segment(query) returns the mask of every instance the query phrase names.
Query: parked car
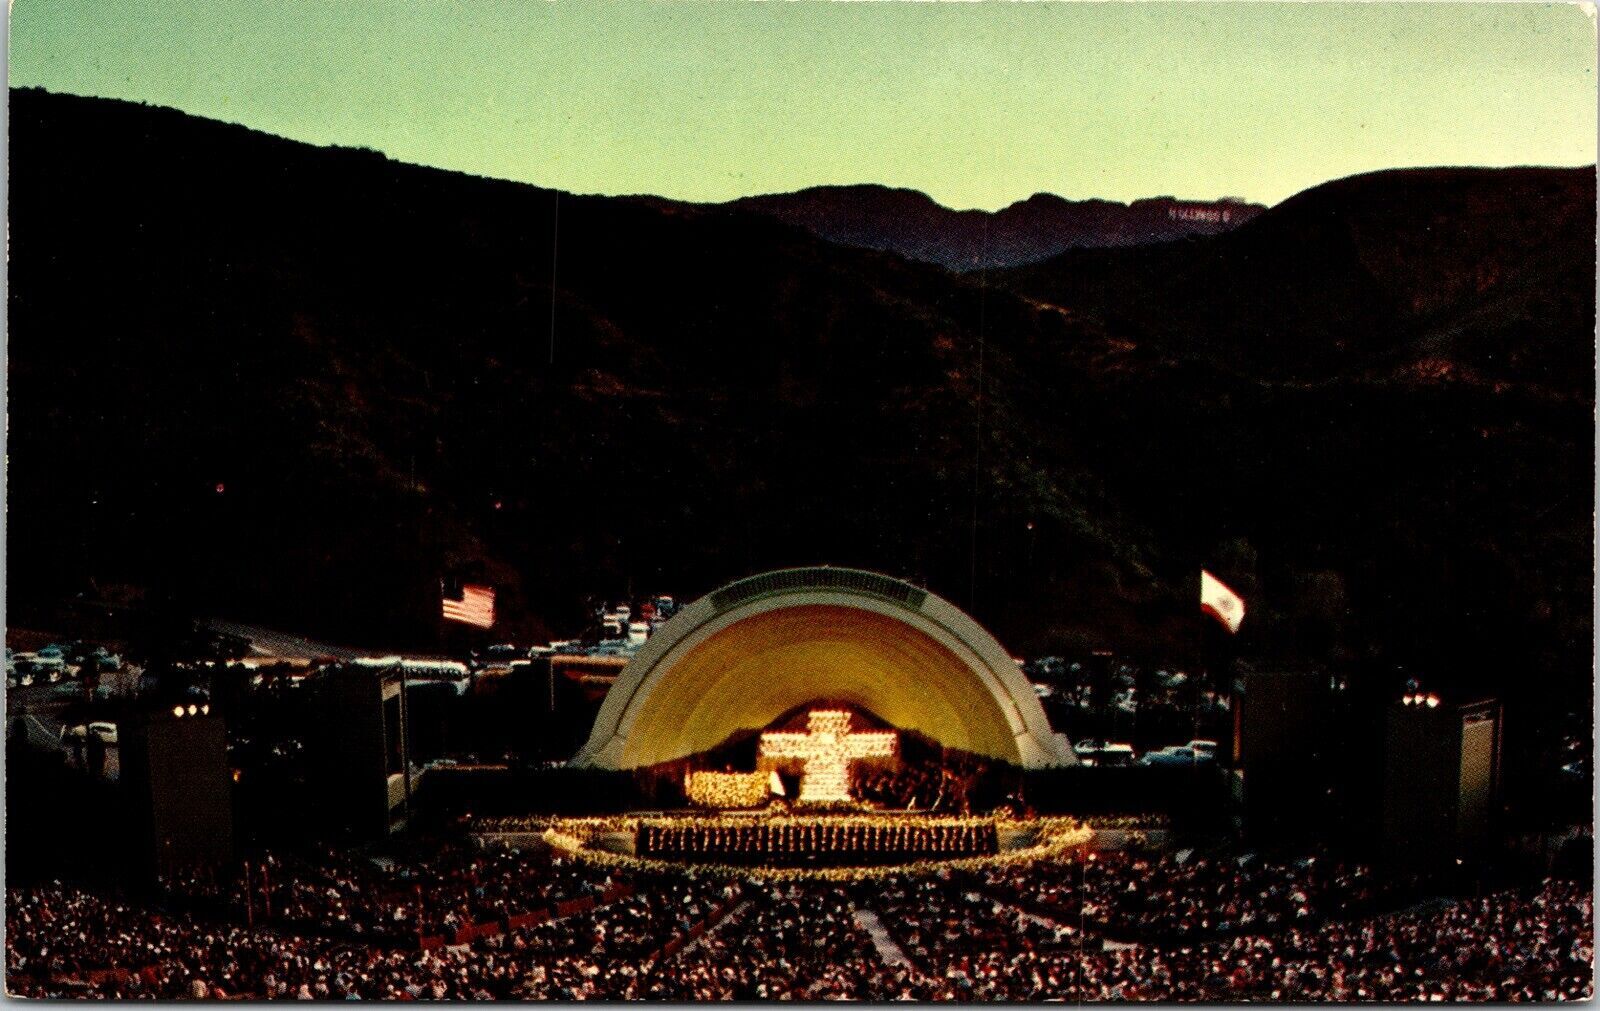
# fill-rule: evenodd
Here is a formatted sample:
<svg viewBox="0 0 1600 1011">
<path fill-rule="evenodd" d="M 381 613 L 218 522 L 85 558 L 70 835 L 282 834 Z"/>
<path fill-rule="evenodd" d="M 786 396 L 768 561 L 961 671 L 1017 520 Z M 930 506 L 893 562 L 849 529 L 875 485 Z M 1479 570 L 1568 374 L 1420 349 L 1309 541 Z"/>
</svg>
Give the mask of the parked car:
<svg viewBox="0 0 1600 1011">
<path fill-rule="evenodd" d="M 1214 762 L 1216 757 L 1214 751 L 1208 754 L 1186 745 L 1177 745 L 1162 748 L 1148 753 L 1140 758 L 1139 763 L 1148 766 L 1159 766 L 1178 765 L 1189 766 Z"/>
<path fill-rule="evenodd" d="M 118 654 L 112 653 L 103 647 L 99 647 L 86 657 L 86 664 L 91 665 L 94 670 L 101 672 L 107 672 L 119 670 L 123 664 L 122 658 Z"/>
<path fill-rule="evenodd" d="M 31 661 L 36 671 L 49 675 L 52 681 L 60 677 L 66 670 L 66 660 L 62 648 L 54 645 L 43 647 L 31 656 Z"/>
<path fill-rule="evenodd" d="M 61 737 L 64 742 L 73 739 L 86 739 L 90 735 L 97 737 L 106 745 L 116 745 L 118 741 L 118 730 L 115 724 L 102 721 L 95 721 L 87 724 L 63 728 Z"/>
<path fill-rule="evenodd" d="M 1109 767 L 1129 766 L 1134 764 L 1134 749 L 1130 743 L 1106 743 L 1098 745 L 1080 743 L 1073 748 L 1081 763 L 1088 766 Z"/>
</svg>

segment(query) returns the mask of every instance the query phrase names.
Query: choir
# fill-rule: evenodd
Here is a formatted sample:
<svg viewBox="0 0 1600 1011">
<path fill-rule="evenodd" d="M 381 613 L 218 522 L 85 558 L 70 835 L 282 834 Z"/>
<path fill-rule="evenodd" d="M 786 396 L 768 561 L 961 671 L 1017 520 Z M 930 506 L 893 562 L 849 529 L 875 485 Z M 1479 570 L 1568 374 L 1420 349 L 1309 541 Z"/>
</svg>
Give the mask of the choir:
<svg viewBox="0 0 1600 1011">
<path fill-rule="evenodd" d="M 640 825 L 636 843 L 640 856 L 713 856 L 738 862 L 817 857 L 869 856 L 876 862 L 888 859 L 937 859 L 992 854 L 998 851 L 997 827 L 991 822 L 880 819 L 753 820 L 746 824 L 719 822 L 645 822 Z"/>
</svg>

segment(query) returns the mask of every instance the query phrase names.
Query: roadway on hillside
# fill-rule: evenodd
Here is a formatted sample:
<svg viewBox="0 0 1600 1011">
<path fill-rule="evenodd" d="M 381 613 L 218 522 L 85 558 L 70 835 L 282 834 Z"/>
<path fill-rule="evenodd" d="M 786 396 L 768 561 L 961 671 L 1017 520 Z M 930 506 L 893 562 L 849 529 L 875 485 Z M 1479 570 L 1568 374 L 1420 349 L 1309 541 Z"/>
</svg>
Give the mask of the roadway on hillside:
<svg viewBox="0 0 1600 1011">
<path fill-rule="evenodd" d="M 45 683 L 11 688 L 6 691 L 7 735 L 12 732 L 10 724 L 13 719 L 21 717 L 27 744 L 32 748 L 60 753 L 67 757 L 70 764 L 81 765 L 83 758 L 62 742 L 63 712 L 76 700 L 61 690 L 64 686 L 79 688 L 79 682 L 65 680 L 54 684 Z M 119 748 L 114 744 L 106 748 L 104 777 L 115 782 L 120 773 Z"/>
<path fill-rule="evenodd" d="M 217 619 L 204 621 L 205 626 L 215 632 L 243 637 L 251 641 L 250 657 L 287 660 L 309 660 L 320 657 L 331 657 L 338 660 L 349 660 L 374 655 L 372 651 L 365 651 L 350 647 L 337 646 L 260 626 Z"/>
</svg>

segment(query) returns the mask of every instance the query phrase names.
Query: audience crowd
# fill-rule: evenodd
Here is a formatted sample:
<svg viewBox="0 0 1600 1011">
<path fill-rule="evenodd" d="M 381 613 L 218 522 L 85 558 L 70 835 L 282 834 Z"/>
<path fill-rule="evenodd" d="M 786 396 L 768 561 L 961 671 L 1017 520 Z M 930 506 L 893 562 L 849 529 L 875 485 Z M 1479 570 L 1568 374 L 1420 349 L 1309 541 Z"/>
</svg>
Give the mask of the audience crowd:
<svg viewBox="0 0 1600 1011">
<path fill-rule="evenodd" d="M 748 888 L 749 894 L 724 925 L 678 955 L 670 971 L 658 973 L 645 995 L 653 999 L 692 1001 L 717 1000 L 804 1000 L 847 999 L 880 994 L 893 977 L 858 920 L 849 897 L 838 886 L 787 884 Z"/>
<path fill-rule="evenodd" d="M 1402 886 L 1395 880 L 1380 884 L 1370 868 L 1319 854 L 1287 862 L 1263 860 L 1249 854 L 1212 856 L 1182 851 L 1161 855 L 1121 852 L 1067 855 L 1048 864 L 998 868 L 983 873 L 978 883 L 983 890 L 1037 913 L 1074 924 L 1082 923 L 1115 939 L 1173 941 L 1245 933 L 1272 932 L 1329 917 L 1348 918 L 1397 901 Z"/>
<path fill-rule="evenodd" d="M 924 967 L 931 984 L 923 997 L 955 1000 L 1174 1001 L 1512 1001 L 1589 999 L 1593 993 L 1592 892 L 1573 882 L 1548 881 L 1530 895 L 1502 892 L 1471 900 L 1441 901 L 1407 911 L 1315 928 L 1292 927 L 1279 934 L 1243 935 L 1212 942 L 1158 946 L 1098 944 L 1086 935 L 1083 946 L 1041 945 L 1018 937 L 1008 946 L 965 946 L 946 935 L 936 938 Z"/>
<path fill-rule="evenodd" d="M 1206 856 L 1100 854 L 1008 868 L 895 875 L 852 882 L 736 880 L 691 871 L 633 873 L 513 852 L 446 847 L 378 860 L 334 853 L 255 862 L 248 890 L 239 875 L 187 875 L 165 881 L 155 898 L 91 894 L 58 882 L 7 890 L 7 991 L 19 997 L 371 999 L 976 1000 L 1389 1000 L 1502 1001 L 1588 998 L 1592 992 L 1593 894 L 1588 884 L 1557 879 L 1471 898 L 1413 899 L 1386 894 L 1370 871 L 1323 856 L 1286 862 Z M 458 943 L 453 927 L 487 922 L 493 927 Z"/>
<path fill-rule="evenodd" d="M 543 861 L 517 851 L 442 845 L 406 860 L 374 859 L 327 849 L 307 857 L 267 856 L 249 868 L 240 866 L 223 875 L 209 869 L 160 882 L 170 903 L 237 920 L 260 916 L 302 933 L 391 942 L 426 936 L 451 937 L 464 926 L 529 913 L 565 901 L 598 894 L 613 883 L 582 865 L 563 860 Z"/>
</svg>

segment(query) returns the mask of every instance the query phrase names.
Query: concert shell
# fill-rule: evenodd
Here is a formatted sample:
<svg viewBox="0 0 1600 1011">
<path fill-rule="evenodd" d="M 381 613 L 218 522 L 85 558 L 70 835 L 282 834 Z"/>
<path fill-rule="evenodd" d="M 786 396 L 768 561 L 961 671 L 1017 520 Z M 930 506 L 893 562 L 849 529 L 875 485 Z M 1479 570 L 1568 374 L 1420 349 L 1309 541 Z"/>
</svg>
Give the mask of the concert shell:
<svg viewBox="0 0 1600 1011">
<path fill-rule="evenodd" d="M 798 706 L 823 700 L 857 706 L 898 729 L 916 731 L 944 745 L 1029 768 L 1077 764 L 1065 737 L 1053 734 L 1036 696 L 1014 661 L 986 630 L 950 602 L 901 580 L 862 570 L 821 567 L 779 570 L 737 581 L 691 603 L 648 640 L 608 692 L 589 740 L 571 762 L 580 767 L 636 769 L 674 761 L 712 749 L 739 732 L 757 730 Z"/>
</svg>

